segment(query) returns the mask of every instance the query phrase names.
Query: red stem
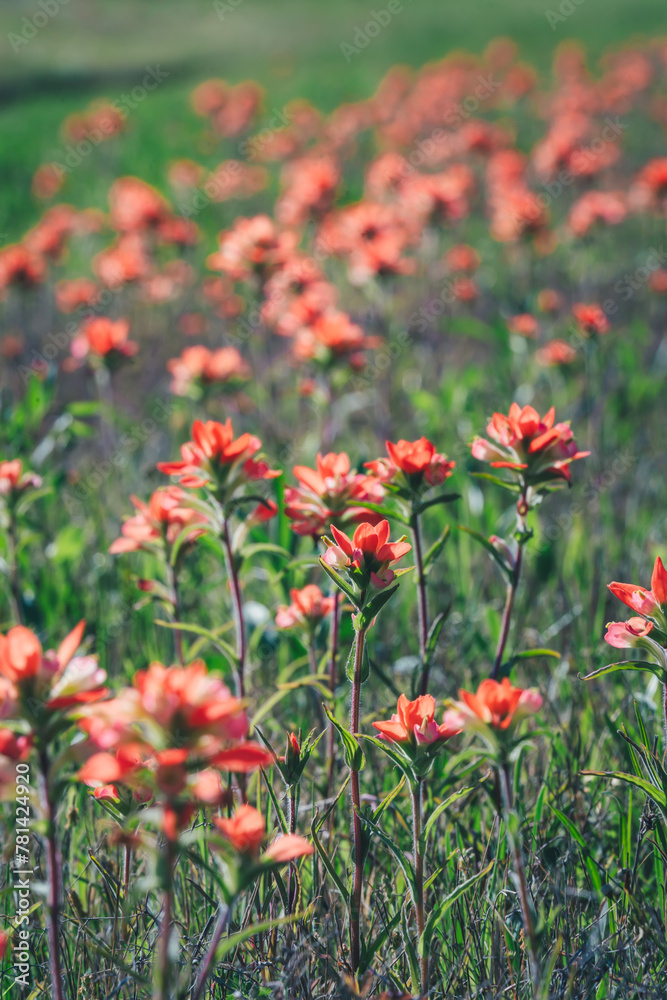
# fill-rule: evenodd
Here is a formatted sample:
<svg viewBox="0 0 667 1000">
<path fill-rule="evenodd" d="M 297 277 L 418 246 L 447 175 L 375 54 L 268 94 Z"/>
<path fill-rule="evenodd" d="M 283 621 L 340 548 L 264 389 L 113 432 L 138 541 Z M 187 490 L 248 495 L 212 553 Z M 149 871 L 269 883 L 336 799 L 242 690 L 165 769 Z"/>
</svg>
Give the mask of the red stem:
<svg viewBox="0 0 667 1000">
<path fill-rule="evenodd" d="M 339 630 L 339 621 L 340 613 L 339 592 L 336 588 L 334 595 L 334 601 L 332 613 L 331 638 L 331 647 L 329 671 L 329 686 L 333 705 L 337 681 L 337 662 Z M 335 764 L 335 728 L 331 722 L 329 728 L 329 746 L 328 750 L 329 760 L 327 783 L 327 797 L 330 793 L 333 780 L 333 775 Z"/>
<path fill-rule="evenodd" d="M 515 565 L 511 580 L 508 586 L 505 606 L 503 616 L 500 635 L 495 656 L 493 669 L 491 677 L 496 680 L 503 661 L 504 652 L 508 637 L 515 600 L 521 574 L 523 545 L 519 542 Z"/>
<path fill-rule="evenodd" d="M 203 993 L 204 988 L 212 970 L 216 950 L 221 937 L 227 926 L 231 913 L 231 903 L 227 906 L 222 906 L 220 909 L 218 919 L 207 951 L 201 965 L 199 974 L 195 988 L 189 1000 L 199 1000 Z"/>
</svg>

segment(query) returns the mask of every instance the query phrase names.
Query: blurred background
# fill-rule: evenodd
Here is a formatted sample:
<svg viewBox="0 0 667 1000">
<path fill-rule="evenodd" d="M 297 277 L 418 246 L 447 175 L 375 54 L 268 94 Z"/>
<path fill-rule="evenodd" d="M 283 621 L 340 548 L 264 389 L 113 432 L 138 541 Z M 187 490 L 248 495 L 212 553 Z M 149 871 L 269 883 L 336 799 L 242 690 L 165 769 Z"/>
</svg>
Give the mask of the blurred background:
<svg viewBox="0 0 667 1000">
<path fill-rule="evenodd" d="M 17 239 L 38 219 L 44 207 L 31 193 L 31 179 L 38 165 L 58 157 L 65 148 L 60 131 L 64 119 L 98 97 L 119 101 L 145 78 L 146 66 L 161 71 L 162 83 L 127 116 L 125 142 L 110 152 L 112 174 L 132 173 L 160 186 L 164 181 L 164 164 L 172 157 L 202 154 L 200 125 L 188 105 L 193 84 L 215 74 L 233 83 L 252 77 L 266 88 L 265 110 L 279 109 L 290 99 L 303 96 L 325 112 L 342 102 L 362 99 L 373 93 L 382 75 L 396 62 L 417 66 L 461 47 L 480 54 L 493 37 L 508 35 L 518 44 L 521 55 L 547 74 L 553 49 L 569 37 L 582 40 L 593 64 L 605 48 L 659 35 L 667 28 L 664 0 L 467 0 L 392 0 L 396 12 L 362 50 L 344 51 L 373 14 L 387 9 L 387 0 L 339 0 L 335 4 L 319 0 L 121 0 L 1 0 L 0 11 L 0 237 L 4 244 Z M 77 169 L 77 184 L 67 188 L 66 199 L 78 206 L 105 207 L 109 176 L 96 155 Z"/>
</svg>

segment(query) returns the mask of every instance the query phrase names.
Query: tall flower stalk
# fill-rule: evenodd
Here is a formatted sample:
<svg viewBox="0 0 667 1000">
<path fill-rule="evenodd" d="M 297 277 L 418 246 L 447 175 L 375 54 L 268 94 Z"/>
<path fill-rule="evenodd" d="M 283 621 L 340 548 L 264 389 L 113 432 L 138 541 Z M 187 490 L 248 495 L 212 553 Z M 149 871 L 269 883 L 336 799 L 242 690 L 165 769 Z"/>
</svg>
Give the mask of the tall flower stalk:
<svg viewBox="0 0 667 1000">
<path fill-rule="evenodd" d="M 541 980 L 539 960 L 538 937 L 527 885 L 525 865 L 521 845 L 520 818 L 514 806 L 511 777 L 511 763 L 524 739 L 517 731 L 520 723 L 527 717 L 539 711 L 542 705 L 542 697 L 537 691 L 513 686 L 507 677 L 500 682 L 490 678 L 481 682 L 475 693 L 460 690 L 460 700 L 452 704 L 453 719 L 457 716 L 459 728 L 480 736 L 486 748 L 486 754 L 494 769 L 499 792 L 497 808 L 504 827 L 507 843 L 513 863 L 527 946 L 533 995 L 536 995 Z"/>
<path fill-rule="evenodd" d="M 506 540 L 493 536 L 487 539 L 475 532 L 471 532 L 491 553 L 507 580 L 506 598 L 491 676 L 494 681 L 501 675 L 523 564 L 523 550 L 533 533 L 527 521 L 531 508 L 539 502 L 544 494 L 561 485 L 571 483 L 570 463 L 587 456 L 589 452 L 579 451 L 568 422 L 555 423 L 555 411 L 553 407 L 542 417 L 532 406 L 521 407 L 513 402 L 507 415 L 495 412 L 487 427 L 488 439 L 477 437 L 472 443 L 472 456 L 478 460 L 489 462 L 492 468 L 510 472 L 509 480 L 485 473 L 479 475 L 517 495 L 517 523 L 512 539 Z"/>
<path fill-rule="evenodd" d="M 351 670 L 347 671 L 351 686 L 350 709 L 350 732 L 352 743 L 356 743 L 355 736 L 359 731 L 361 689 L 368 673 L 365 652 L 366 635 L 376 616 L 399 587 L 395 581 L 402 571 L 394 572 L 391 566 L 411 550 L 411 546 L 402 539 L 393 543 L 389 541 L 389 521 L 383 520 L 376 527 L 368 523 L 362 523 L 356 528 L 352 539 L 332 524 L 333 539 L 323 538 L 328 548 L 320 561 L 323 568 L 357 610 L 353 618 L 355 633 Z M 364 850 L 359 773 L 362 756 L 357 744 L 357 751 L 348 757 L 353 807 L 353 880 L 350 898 L 350 961 L 353 972 L 357 973 L 360 962 L 360 917 L 364 860 Z"/>
<path fill-rule="evenodd" d="M 422 805 L 423 784 L 431 769 L 434 759 L 444 748 L 448 740 L 461 730 L 460 714 L 450 711 L 445 712 L 442 723 L 438 724 L 435 719 L 435 699 L 427 693 L 410 702 L 404 694 L 399 697 L 396 711 L 389 720 L 372 724 L 380 732 L 380 739 L 372 740 L 404 773 L 410 788 L 412 811 L 413 857 L 413 880 L 412 893 L 420 956 L 420 992 L 423 997 L 428 993 L 429 975 L 429 954 L 427 944 L 424 940 L 426 913 L 424 877 L 424 860 L 425 846 L 422 825 Z"/>
<path fill-rule="evenodd" d="M 420 668 L 419 691 L 423 696 L 427 692 L 431 666 L 432 640 L 438 637 L 431 632 L 432 624 L 429 618 L 426 574 L 429 563 L 440 553 L 448 534 L 447 528 L 428 553 L 424 552 L 422 533 L 421 514 L 430 507 L 458 499 L 458 494 L 446 494 L 430 495 L 431 488 L 442 485 L 452 474 L 456 463 L 438 452 L 432 442 L 423 437 L 415 441 L 386 442 L 387 456 L 365 464 L 378 478 L 386 492 L 397 499 L 400 510 L 399 518 L 411 531 L 415 563 L 417 596 Z M 445 619 L 441 612 L 438 616 L 439 623 Z"/>
</svg>

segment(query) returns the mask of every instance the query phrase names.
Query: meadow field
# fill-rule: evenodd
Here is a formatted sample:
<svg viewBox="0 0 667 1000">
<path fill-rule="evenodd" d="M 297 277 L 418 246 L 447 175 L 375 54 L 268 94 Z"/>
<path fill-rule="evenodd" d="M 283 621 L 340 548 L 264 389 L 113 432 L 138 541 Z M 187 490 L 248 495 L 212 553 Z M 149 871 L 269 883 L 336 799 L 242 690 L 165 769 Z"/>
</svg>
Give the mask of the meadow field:
<svg viewBox="0 0 667 1000">
<path fill-rule="evenodd" d="M 667 30 L 655 0 L 476 3 L 388 0 L 368 9 L 357 2 L 41 0 L 5 3 L 0 11 L 0 836 L 0 996 L 32 1000 L 198 1000 L 219 998 L 659 1000 L 667 988 L 667 522 L 665 453 L 667 350 Z"/>
</svg>

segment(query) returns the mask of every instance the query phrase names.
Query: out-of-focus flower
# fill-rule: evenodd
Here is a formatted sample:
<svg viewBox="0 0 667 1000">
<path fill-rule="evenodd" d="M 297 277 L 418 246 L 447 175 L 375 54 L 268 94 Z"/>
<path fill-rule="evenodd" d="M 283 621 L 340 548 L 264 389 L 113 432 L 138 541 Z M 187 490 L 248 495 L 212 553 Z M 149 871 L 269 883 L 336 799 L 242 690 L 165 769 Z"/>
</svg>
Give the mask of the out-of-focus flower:
<svg viewBox="0 0 667 1000">
<path fill-rule="evenodd" d="M 663 269 L 661 268 L 654 271 L 650 276 L 648 280 L 648 286 L 650 290 L 661 295 L 667 293 L 667 269 Z"/>
<path fill-rule="evenodd" d="M 456 244 L 445 253 L 444 259 L 450 271 L 455 272 L 467 272 L 471 273 L 477 270 L 480 265 L 480 257 L 476 250 L 472 247 L 466 244 Z"/>
<path fill-rule="evenodd" d="M 232 229 L 219 234 L 219 251 L 207 257 L 207 264 L 211 269 L 223 271 L 235 280 L 246 280 L 255 274 L 264 275 L 289 257 L 298 244 L 298 234 L 289 232 L 280 232 L 271 218 L 267 215 L 258 215 L 254 217 L 237 219 Z"/>
<path fill-rule="evenodd" d="M 629 200 L 632 207 L 640 211 L 653 210 L 664 210 L 667 199 L 667 157 L 659 157 L 651 160 L 641 169 L 630 189 Z"/>
<path fill-rule="evenodd" d="M 539 711 L 542 706 L 542 696 L 534 689 L 523 689 L 512 685 L 507 677 L 499 682 L 491 678 L 482 681 L 475 693 L 459 690 L 460 701 L 454 702 L 453 709 L 459 716 L 460 729 L 480 730 L 490 727 L 495 730 L 506 731 L 514 730 L 522 719 Z M 452 715 L 452 724 L 456 721 Z"/>
<path fill-rule="evenodd" d="M 82 360 L 91 355 L 97 358 L 106 359 L 113 361 L 119 358 L 135 356 L 139 348 L 137 343 L 129 339 L 129 322 L 123 319 L 115 320 L 101 316 L 95 316 L 85 320 L 80 333 L 71 343 L 71 356 L 78 360 Z"/>
<path fill-rule="evenodd" d="M 568 217 L 567 224 L 571 232 L 578 237 L 584 237 L 596 222 L 602 222 L 608 225 L 617 225 L 625 219 L 628 211 L 625 196 L 620 192 L 589 191 L 584 194 L 572 205 Z"/>
<path fill-rule="evenodd" d="M 572 307 L 572 313 L 577 323 L 580 332 L 586 336 L 599 335 L 607 333 L 611 329 L 607 316 L 599 305 L 595 304 L 576 303 Z"/>
<path fill-rule="evenodd" d="M 154 491 L 147 505 L 135 496 L 130 498 L 138 513 L 126 520 L 121 529 L 122 535 L 108 547 L 111 554 L 127 553 L 150 548 L 165 541 L 169 544 L 173 543 L 186 526 L 191 526 L 192 530 L 188 537 L 189 542 L 193 540 L 202 532 L 197 526 L 205 522 L 204 514 L 186 506 L 187 494 L 178 487 L 174 486 Z"/>
<path fill-rule="evenodd" d="M 185 348 L 178 358 L 170 359 L 167 363 L 167 368 L 172 377 L 171 391 L 177 395 L 186 396 L 196 382 L 203 384 L 226 383 L 236 383 L 247 380 L 251 375 L 251 369 L 236 347 L 229 345 L 213 351 L 202 345 Z"/>
<path fill-rule="evenodd" d="M 30 488 L 39 488 L 42 483 L 41 477 L 34 473 L 27 471 L 23 472 L 22 460 L 18 459 L 0 461 L 0 497 L 13 495 Z"/>
<path fill-rule="evenodd" d="M 283 192 L 276 205 L 276 217 L 281 224 L 291 227 L 300 227 L 310 218 L 320 218 L 331 208 L 341 175 L 340 166 L 331 155 L 310 155 L 294 160 L 285 166 L 281 179 Z"/>
<path fill-rule="evenodd" d="M 13 244 L 0 250 L 0 293 L 9 286 L 16 286 L 26 288 L 32 287 L 43 282 L 47 275 L 47 266 L 44 258 L 21 244 Z"/>
<path fill-rule="evenodd" d="M 385 588 L 393 582 L 396 575 L 390 567 L 411 550 L 411 545 L 401 539 L 393 543 L 389 541 L 390 527 L 388 520 L 382 520 L 375 526 L 365 522 L 358 525 L 351 540 L 347 535 L 332 524 L 331 529 L 334 541 L 325 538 L 327 549 L 321 561 L 326 565 L 338 571 L 345 570 L 362 593 L 371 585 L 380 590 Z"/>
<path fill-rule="evenodd" d="M 352 471 L 347 453 L 317 454 L 315 469 L 299 465 L 294 467 L 293 472 L 299 483 L 299 487 L 286 487 L 285 492 L 285 513 L 292 521 L 293 530 L 299 534 L 316 536 L 326 531 L 334 519 L 345 524 L 361 520 L 373 522 L 374 516 L 371 511 L 355 506 L 355 502 L 378 502 L 382 500 L 384 491 L 376 478 Z"/>
<path fill-rule="evenodd" d="M 197 419 L 192 426 L 192 440 L 181 446 L 182 462 L 159 462 L 157 468 L 165 474 L 178 476 L 182 485 L 186 487 L 197 488 L 208 485 L 229 495 L 234 488 L 244 482 L 275 478 L 280 475 L 280 470 L 271 470 L 265 462 L 252 457 L 261 449 L 261 442 L 256 436 L 245 433 L 235 440 L 231 419 L 223 423 L 212 421 L 203 422 Z"/>
<path fill-rule="evenodd" d="M 326 366 L 335 361 L 345 360 L 354 368 L 361 368 L 365 363 L 364 351 L 379 346 L 380 342 L 378 338 L 366 335 L 360 326 L 352 322 L 348 314 L 335 310 L 331 310 L 319 316 L 307 326 L 298 329 L 293 340 L 292 352 L 295 358 L 302 362 L 314 359 Z"/>
<path fill-rule="evenodd" d="M 508 416 L 496 412 L 487 426 L 487 432 L 492 441 L 477 437 L 472 444 L 472 457 L 489 462 L 495 468 L 507 468 L 520 473 L 520 478 L 530 485 L 542 483 L 561 478 L 570 481 L 570 463 L 591 454 L 579 451 L 568 422 L 554 424 L 555 412 L 553 406 L 542 419 L 532 406 L 521 407 L 513 402 Z"/>
<path fill-rule="evenodd" d="M 32 193 L 39 199 L 48 200 L 52 198 L 59 191 L 63 184 L 65 177 L 65 171 L 60 168 L 54 163 L 46 163 L 39 166 L 35 172 L 32 179 L 31 188 Z"/>
<path fill-rule="evenodd" d="M 100 288 L 93 280 L 85 278 L 79 278 L 70 280 L 62 280 L 55 285 L 54 292 L 57 308 L 62 312 L 68 314 L 83 306 L 94 306 L 100 295 Z"/>
<path fill-rule="evenodd" d="M 260 812 L 248 804 L 242 804 L 230 818 L 216 817 L 213 821 L 218 830 L 237 852 L 255 858 L 259 856 L 261 846 L 266 837 L 266 829 L 264 819 Z M 311 855 L 314 849 L 305 839 L 295 834 L 287 834 L 279 837 L 272 843 L 264 855 L 265 859 L 274 863 L 290 861 L 303 856 Z"/>
<path fill-rule="evenodd" d="M 107 674 L 98 666 L 96 656 L 74 657 L 83 635 L 85 622 L 81 621 L 63 641 L 57 651 L 43 652 L 40 641 L 31 630 L 21 625 L 13 627 L 6 635 L 0 635 L 0 675 L 16 686 L 21 697 L 40 699 L 46 709 L 50 711 L 69 708 L 76 705 L 97 701 L 106 695 L 107 691 L 102 686 Z"/>
<path fill-rule="evenodd" d="M 537 296 L 537 304 L 540 311 L 544 313 L 557 313 L 563 304 L 563 300 L 562 296 L 557 290 L 550 288 L 541 289 Z"/>
<path fill-rule="evenodd" d="M 406 249 L 415 240 L 415 236 L 397 207 L 366 202 L 359 203 L 336 211 L 325 218 L 318 233 L 318 244 L 323 251 L 343 257 L 347 260 L 350 281 L 354 284 L 362 284 L 376 276 L 411 273 L 414 269 L 414 262 L 403 256 Z"/>
<path fill-rule="evenodd" d="M 538 364 L 545 367 L 560 365 L 567 365 L 573 363 L 577 356 L 577 352 L 575 348 L 566 341 L 561 339 L 555 339 L 548 342 L 536 351 L 535 358 Z"/>
<path fill-rule="evenodd" d="M 152 228 L 156 228 L 170 216 L 170 209 L 166 200 L 157 190 L 138 178 L 129 176 L 120 178 L 113 183 L 109 192 L 111 226 L 119 232 L 135 232 Z"/>
<path fill-rule="evenodd" d="M 291 605 L 279 607 L 276 616 L 276 625 L 282 629 L 289 629 L 298 626 L 304 626 L 309 629 L 316 628 L 324 618 L 332 613 L 335 601 L 333 597 L 325 597 L 318 586 L 310 584 L 300 589 L 294 588 L 290 590 Z"/>
<path fill-rule="evenodd" d="M 400 440 L 395 443 L 389 441 L 385 443 L 389 458 L 381 458 L 364 464 L 383 485 L 390 483 L 400 487 L 407 486 L 410 493 L 419 492 L 424 488 L 439 485 L 452 475 L 456 463 L 448 459 L 446 455 L 437 452 L 434 443 L 423 437 L 415 441 Z"/>
<path fill-rule="evenodd" d="M 92 262 L 93 271 L 105 286 L 112 289 L 118 289 L 126 283 L 148 277 L 153 267 L 152 261 L 149 255 L 145 239 L 141 232 L 125 232 L 110 246 L 95 256 Z"/>
<path fill-rule="evenodd" d="M 524 313 L 509 317 L 507 324 L 510 331 L 515 334 L 531 339 L 537 336 L 539 327 L 536 319 L 531 313 Z"/>
</svg>

